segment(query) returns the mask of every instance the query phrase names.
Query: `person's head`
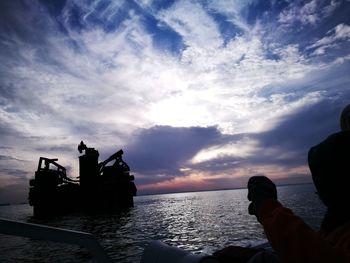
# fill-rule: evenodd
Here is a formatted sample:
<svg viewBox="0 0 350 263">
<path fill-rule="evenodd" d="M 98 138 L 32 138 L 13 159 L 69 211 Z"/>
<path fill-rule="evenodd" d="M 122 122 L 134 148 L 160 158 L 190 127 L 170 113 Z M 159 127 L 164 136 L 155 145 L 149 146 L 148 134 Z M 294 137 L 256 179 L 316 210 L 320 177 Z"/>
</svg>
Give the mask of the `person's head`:
<svg viewBox="0 0 350 263">
<path fill-rule="evenodd" d="M 350 129 L 333 134 L 319 144 L 310 149 L 308 155 L 308 162 L 314 183 L 320 198 L 327 207 L 337 209 L 349 204 L 350 200 Z"/>
<path fill-rule="evenodd" d="M 346 106 L 343 110 L 340 117 L 340 124 L 341 130 L 350 130 L 350 104 Z"/>
</svg>

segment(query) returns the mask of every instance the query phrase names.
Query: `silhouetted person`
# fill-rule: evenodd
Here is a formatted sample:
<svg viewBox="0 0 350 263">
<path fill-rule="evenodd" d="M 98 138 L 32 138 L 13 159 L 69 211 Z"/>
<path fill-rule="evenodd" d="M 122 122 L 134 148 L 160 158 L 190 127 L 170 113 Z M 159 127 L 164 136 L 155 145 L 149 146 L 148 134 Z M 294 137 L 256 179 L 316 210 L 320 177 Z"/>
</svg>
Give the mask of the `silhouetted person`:
<svg viewBox="0 0 350 263">
<path fill-rule="evenodd" d="M 308 163 L 317 192 L 318 196 L 327 208 L 319 231 L 315 231 L 291 211 L 278 202 L 276 186 L 270 179 L 264 176 L 255 176 L 250 178 L 248 182 L 248 198 L 251 202 L 248 209 L 250 214 L 255 215 L 264 228 L 266 235 L 278 258 L 271 253 L 260 256 L 262 252 L 250 248 L 229 247 L 215 253 L 222 262 L 293 262 L 340 262 L 350 262 L 350 141 L 350 104 L 342 112 L 340 120 L 342 131 L 333 134 L 320 143 L 309 150 L 308 157 Z"/>
<path fill-rule="evenodd" d="M 305 224 L 303 220 L 296 216 L 288 209 L 282 206 L 277 200 L 277 193 L 275 185 L 271 180 L 264 176 L 252 177 L 248 183 L 248 198 L 251 202 L 249 209 L 249 213 L 256 215 L 259 222 L 263 225 L 267 238 L 278 255 L 281 262 L 350 262 L 350 212 L 349 208 L 350 200 L 350 129 L 333 134 L 319 144 L 311 148 L 308 155 L 308 161 L 314 183 L 320 198 L 327 208 L 327 211 L 322 222 L 320 231 L 315 231 Z"/>
</svg>

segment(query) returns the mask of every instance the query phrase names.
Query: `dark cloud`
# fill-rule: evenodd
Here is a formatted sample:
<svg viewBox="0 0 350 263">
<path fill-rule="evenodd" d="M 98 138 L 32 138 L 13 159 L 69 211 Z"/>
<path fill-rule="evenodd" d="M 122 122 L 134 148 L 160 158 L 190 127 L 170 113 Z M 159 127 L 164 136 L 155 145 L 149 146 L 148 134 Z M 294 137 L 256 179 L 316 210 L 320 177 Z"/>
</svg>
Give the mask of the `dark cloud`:
<svg viewBox="0 0 350 263">
<path fill-rule="evenodd" d="M 127 154 L 127 158 L 135 171 L 145 173 L 153 173 L 182 174 L 178 169 L 200 150 L 211 145 L 219 143 L 222 139 L 222 135 L 216 127 L 210 127 L 204 128 L 200 127 L 178 128 L 167 126 L 156 126 L 149 129 L 141 129 L 135 137 L 136 139 L 126 148 Z"/>
<path fill-rule="evenodd" d="M 272 130 L 258 135 L 262 147 L 278 146 L 287 150 L 295 150 L 299 149 L 304 150 L 309 147 L 318 142 L 328 134 L 339 130 L 339 126 L 338 122 L 341 109 L 336 101 L 328 100 L 324 100 L 310 107 L 307 106 L 292 114 L 284 118 L 284 120 L 276 127 Z"/>
<path fill-rule="evenodd" d="M 259 141 L 260 150 L 248 161 L 252 164 L 274 164 L 286 167 L 294 167 L 305 164 L 307 153 L 310 147 L 320 142 L 332 133 L 339 131 L 340 127 L 339 123 L 340 113 L 345 106 L 350 103 L 350 91 L 349 86 L 350 78 L 348 73 L 349 63 L 346 63 L 342 66 L 328 71 L 316 76 L 312 76 L 307 81 L 292 83 L 288 86 L 279 88 L 267 88 L 259 94 L 263 97 L 269 97 L 274 94 L 282 93 L 283 88 L 286 93 L 291 92 L 291 96 L 287 100 L 285 104 L 298 100 L 304 96 L 305 92 L 321 92 L 322 98 L 319 102 L 304 106 L 284 117 L 280 121 L 273 129 L 259 134 L 251 134 L 250 137 Z"/>
<path fill-rule="evenodd" d="M 318 143 L 324 139 L 329 135 L 340 130 L 339 123 L 339 118 L 341 111 L 346 104 L 341 102 L 341 100 L 328 99 L 311 106 L 307 106 L 288 116 L 277 126 L 272 130 L 256 135 L 260 142 L 260 147 L 263 149 L 258 153 L 254 159 L 254 163 L 272 163 L 289 166 L 295 166 L 305 164 L 307 153 L 310 147 Z M 271 148 L 276 150 L 273 156 L 263 152 L 268 152 Z M 288 157 L 282 158 L 279 157 L 287 154 Z M 265 157 L 259 159 L 259 155 L 264 156 Z M 350 100 L 350 94 L 347 94 L 347 95 Z"/>
<path fill-rule="evenodd" d="M 258 150 L 255 151 L 254 155 L 246 159 L 239 159 L 227 157 L 219 160 L 214 160 L 202 165 L 207 169 L 212 169 L 223 164 L 222 168 L 230 168 L 254 165 L 267 165 L 269 164 L 287 168 L 292 168 L 307 164 L 307 155 L 309 148 L 320 142 L 332 133 L 336 132 L 340 130 L 339 123 L 340 114 L 343 108 L 346 104 L 346 98 L 348 98 L 347 102 L 350 102 L 350 93 L 344 94 L 344 98 L 335 100 L 333 99 L 326 99 L 312 105 L 301 108 L 300 110 L 285 117 L 277 126 L 270 130 L 262 133 L 245 135 L 248 137 L 258 141 L 259 145 Z"/>
</svg>

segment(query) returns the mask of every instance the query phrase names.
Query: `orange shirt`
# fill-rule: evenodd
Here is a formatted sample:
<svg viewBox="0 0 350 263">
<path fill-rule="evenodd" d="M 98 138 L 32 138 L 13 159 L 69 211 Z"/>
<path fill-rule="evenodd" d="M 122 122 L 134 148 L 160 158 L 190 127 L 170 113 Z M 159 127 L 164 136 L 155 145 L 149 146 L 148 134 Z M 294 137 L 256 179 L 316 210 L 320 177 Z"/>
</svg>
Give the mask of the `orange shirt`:
<svg viewBox="0 0 350 263">
<path fill-rule="evenodd" d="M 291 210 L 284 207 L 276 200 L 270 199 L 264 202 L 258 213 L 258 217 L 264 228 L 267 237 L 271 245 L 281 260 L 281 262 L 287 263 L 291 262 L 295 263 L 326 262 L 334 263 L 339 262 L 345 262 L 350 263 L 350 223 L 346 224 L 327 234 L 315 231 L 311 228 L 300 218 L 293 214 Z"/>
</svg>

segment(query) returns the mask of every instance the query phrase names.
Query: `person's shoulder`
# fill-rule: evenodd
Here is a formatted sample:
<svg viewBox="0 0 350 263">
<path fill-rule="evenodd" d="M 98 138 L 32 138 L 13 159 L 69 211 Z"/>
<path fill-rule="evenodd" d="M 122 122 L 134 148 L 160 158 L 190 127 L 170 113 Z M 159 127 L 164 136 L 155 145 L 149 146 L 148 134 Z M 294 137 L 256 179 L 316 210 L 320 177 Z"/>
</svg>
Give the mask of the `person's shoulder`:
<svg viewBox="0 0 350 263">
<path fill-rule="evenodd" d="M 324 150 L 329 151 L 332 149 L 346 148 L 350 150 L 350 130 L 346 130 L 338 132 L 337 132 L 330 135 L 324 140 L 320 143 L 314 146 L 310 149 L 311 152 L 316 150 L 320 151 Z"/>
<path fill-rule="evenodd" d="M 341 137 L 348 138 L 350 135 L 350 130 L 346 130 L 342 131 L 336 132 L 332 134 L 327 138 L 333 137 L 336 138 L 343 138 Z"/>
<path fill-rule="evenodd" d="M 350 130 L 343 130 L 338 132 L 337 132 L 330 135 L 326 138 L 326 142 L 328 140 L 334 140 L 345 139 L 349 139 L 350 137 Z"/>
</svg>

